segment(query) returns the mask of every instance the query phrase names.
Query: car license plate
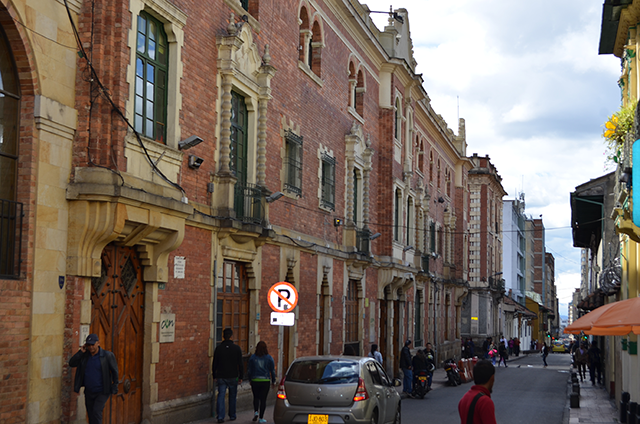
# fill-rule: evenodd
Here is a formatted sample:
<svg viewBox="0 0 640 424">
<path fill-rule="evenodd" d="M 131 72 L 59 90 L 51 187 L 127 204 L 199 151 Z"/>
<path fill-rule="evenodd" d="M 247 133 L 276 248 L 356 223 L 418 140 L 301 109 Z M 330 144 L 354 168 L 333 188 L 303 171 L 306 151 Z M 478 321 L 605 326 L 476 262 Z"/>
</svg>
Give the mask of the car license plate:
<svg viewBox="0 0 640 424">
<path fill-rule="evenodd" d="M 424 376 L 420 376 L 419 378 L 418 376 L 419 381 L 426 381 L 427 379 L 428 378 Z"/>
<path fill-rule="evenodd" d="M 328 415 L 323 415 L 309 414 L 308 417 L 308 424 L 328 424 Z"/>
</svg>

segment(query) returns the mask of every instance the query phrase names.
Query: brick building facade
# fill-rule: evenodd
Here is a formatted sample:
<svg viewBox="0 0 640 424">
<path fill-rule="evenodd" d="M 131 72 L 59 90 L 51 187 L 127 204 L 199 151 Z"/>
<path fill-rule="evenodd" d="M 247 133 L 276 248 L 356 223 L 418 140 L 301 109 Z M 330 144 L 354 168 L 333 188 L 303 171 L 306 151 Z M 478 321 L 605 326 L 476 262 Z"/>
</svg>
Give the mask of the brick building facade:
<svg viewBox="0 0 640 424">
<path fill-rule="evenodd" d="M 0 374 L 13 390 L 0 392 L 0 422 L 84 422 L 83 398 L 71 392 L 73 372 L 66 364 L 88 332 L 98 333 L 103 347 L 116 353 L 120 367 L 119 395 L 112 397 L 105 413 L 116 422 L 187 422 L 211 414 L 211 359 L 224 327 L 233 327 L 235 340 L 248 355 L 262 339 L 274 357 L 279 377 L 296 356 L 341 353 L 348 346 L 365 356 L 372 343 L 379 343 L 388 373 L 398 374 L 398 353 L 407 337 L 420 347 L 433 342 L 439 360 L 459 354 L 461 310 L 469 273 L 466 239 L 471 161 L 467 158 L 464 120 L 459 122 L 457 136 L 431 106 L 414 61 L 407 10 L 397 8 L 382 31 L 373 25 L 367 7 L 354 0 L 246 0 L 175 0 L 55 1 L 34 10 L 24 2 L 1 1 L 0 17 L 12 69 L 2 80 L 16 79 L 15 152 L 7 153 L 17 165 L 10 175 L 16 192 L 2 192 L 3 199 L 24 205 L 20 233 L 2 246 L 19 246 L 9 259 L 21 267 L 2 270 L 0 311 L 9 318 L 1 328 Z M 279 280 L 294 284 L 299 294 L 294 327 L 271 326 L 267 290 Z M 248 386 L 240 389 L 240 397 L 250 395 Z"/>
</svg>

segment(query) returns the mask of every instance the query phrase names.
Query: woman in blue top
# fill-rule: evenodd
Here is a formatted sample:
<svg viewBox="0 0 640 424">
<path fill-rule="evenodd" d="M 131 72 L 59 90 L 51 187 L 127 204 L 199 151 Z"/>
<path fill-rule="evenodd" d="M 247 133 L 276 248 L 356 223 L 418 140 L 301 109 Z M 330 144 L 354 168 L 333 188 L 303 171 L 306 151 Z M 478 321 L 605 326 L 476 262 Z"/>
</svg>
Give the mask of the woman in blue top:
<svg viewBox="0 0 640 424">
<path fill-rule="evenodd" d="M 260 423 L 265 423 L 268 421 L 263 418 L 266 407 L 266 400 L 270 387 L 270 383 L 275 386 L 276 380 L 274 359 L 268 354 L 267 345 L 263 340 L 257 344 L 255 352 L 250 358 L 248 364 L 248 376 L 252 389 L 253 396 L 254 414 L 253 422 L 259 420 Z"/>
</svg>

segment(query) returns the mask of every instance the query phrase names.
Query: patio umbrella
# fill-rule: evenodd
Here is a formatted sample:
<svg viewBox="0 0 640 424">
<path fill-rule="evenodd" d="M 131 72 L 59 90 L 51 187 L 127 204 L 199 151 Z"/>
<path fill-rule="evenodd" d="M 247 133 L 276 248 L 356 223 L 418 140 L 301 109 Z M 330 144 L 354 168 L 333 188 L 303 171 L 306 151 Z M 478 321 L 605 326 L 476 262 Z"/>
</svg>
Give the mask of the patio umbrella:
<svg viewBox="0 0 640 424">
<path fill-rule="evenodd" d="M 594 324 L 593 323 L 605 313 L 614 306 L 616 302 L 607 304 L 597 308 L 583 316 L 578 319 L 564 329 L 564 334 L 580 334 L 580 332 L 590 330 Z"/>
<path fill-rule="evenodd" d="M 632 332 L 636 334 L 640 333 L 640 296 L 612 303 L 610 307 L 594 320 L 589 334 L 600 335 L 624 335 Z"/>
</svg>

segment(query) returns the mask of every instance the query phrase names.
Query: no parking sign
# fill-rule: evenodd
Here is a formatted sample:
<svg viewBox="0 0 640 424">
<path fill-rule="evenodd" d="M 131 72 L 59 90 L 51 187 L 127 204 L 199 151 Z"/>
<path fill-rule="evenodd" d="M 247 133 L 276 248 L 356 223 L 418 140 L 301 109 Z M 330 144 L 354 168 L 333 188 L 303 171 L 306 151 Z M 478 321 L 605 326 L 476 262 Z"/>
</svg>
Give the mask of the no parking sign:
<svg viewBox="0 0 640 424">
<path fill-rule="evenodd" d="M 268 296 L 268 302 L 273 311 L 281 313 L 290 311 L 297 305 L 298 297 L 298 293 L 294 286 L 286 282 L 278 282 L 269 289 Z"/>
</svg>

